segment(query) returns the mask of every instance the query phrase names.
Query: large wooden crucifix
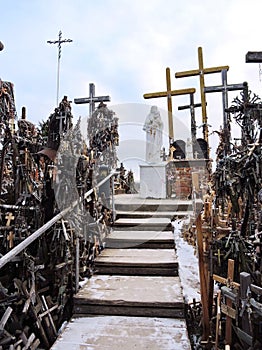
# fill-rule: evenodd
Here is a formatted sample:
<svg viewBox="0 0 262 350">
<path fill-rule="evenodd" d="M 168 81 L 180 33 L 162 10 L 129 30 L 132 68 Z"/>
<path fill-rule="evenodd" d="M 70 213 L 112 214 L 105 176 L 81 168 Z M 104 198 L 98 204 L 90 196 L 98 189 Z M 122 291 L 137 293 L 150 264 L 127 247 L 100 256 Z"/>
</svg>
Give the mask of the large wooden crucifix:
<svg viewBox="0 0 262 350">
<path fill-rule="evenodd" d="M 169 136 L 169 143 L 172 144 L 174 140 L 173 120 L 172 111 L 172 102 L 171 97 L 174 96 L 180 95 L 191 94 L 195 92 L 195 88 L 182 89 L 178 90 L 173 90 L 171 89 L 171 85 L 170 68 L 166 67 L 166 80 L 167 90 L 162 92 L 150 93 L 145 94 L 142 96 L 146 99 L 156 98 L 163 97 L 167 97 L 168 115 Z"/>
<path fill-rule="evenodd" d="M 207 119 L 206 106 L 206 102 L 204 88 L 205 85 L 204 80 L 204 75 L 207 74 L 217 73 L 222 71 L 223 70 L 228 70 L 230 66 L 221 66 L 208 68 L 204 68 L 203 59 L 202 47 L 198 47 L 198 57 L 199 67 L 198 69 L 180 72 L 175 73 L 175 77 L 178 78 L 193 76 L 199 75 L 200 79 L 200 88 L 201 98 L 202 112 L 203 132 L 203 136 L 208 145 L 208 128 Z M 208 151 L 209 153 L 209 148 Z"/>
<path fill-rule="evenodd" d="M 95 103 L 102 102 L 109 102 L 110 100 L 110 96 L 95 96 L 95 87 L 94 83 L 90 83 L 89 86 L 89 97 L 83 98 L 75 98 L 74 101 L 75 104 L 82 104 L 89 103 L 89 116 L 90 118 L 95 110 Z"/>
<path fill-rule="evenodd" d="M 229 113 L 227 112 L 228 106 L 228 91 L 230 91 L 243 90 L 244 88 L 247 84 L 246 82 L 238 84 L 228 84 L 227 81 L 227 70 L 222 70 L 221 74 L 222 76 L 222 85 L 216 86 L 214 86 L 204 87 L 204 92 L 208 93 L 215 92 L 222 92 L 223 114 L 223 131 L 226 139 L 224 151 L 225 155 L 227 155 L 230 149 L 230 134 L 229 117 Z"/>
</svg>

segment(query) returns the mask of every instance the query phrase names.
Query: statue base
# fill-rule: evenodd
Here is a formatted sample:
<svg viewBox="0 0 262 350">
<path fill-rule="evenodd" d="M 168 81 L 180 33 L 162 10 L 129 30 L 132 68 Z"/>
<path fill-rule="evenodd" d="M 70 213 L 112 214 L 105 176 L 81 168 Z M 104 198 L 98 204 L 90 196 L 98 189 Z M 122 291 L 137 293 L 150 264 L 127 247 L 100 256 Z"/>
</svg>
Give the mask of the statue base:
<svg viewBox="0 0 262 350">
<path fill-rule="evenodd" d="M 167 198 L 167 189 L 166 172 L 166 168 L 167 162 L 163 162 L 154 164 L 154 163 L 144 165 L 140 165 L 140 198 L 153 198 L 162 199 Z"/>
</svg>

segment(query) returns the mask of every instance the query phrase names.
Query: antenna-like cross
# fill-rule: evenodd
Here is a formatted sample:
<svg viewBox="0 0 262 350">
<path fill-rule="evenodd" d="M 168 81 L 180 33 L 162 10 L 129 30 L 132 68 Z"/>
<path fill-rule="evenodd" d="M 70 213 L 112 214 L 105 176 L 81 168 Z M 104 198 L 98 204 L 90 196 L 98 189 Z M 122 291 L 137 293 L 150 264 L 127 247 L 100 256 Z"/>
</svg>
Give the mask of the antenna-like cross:
<svg viewBox="0 0 262 350">
<path fill-rule="evenodd" d="M 74 41 L 70 39 L 62 39 L 62 33 L 63 32 L 59 31 L 58 40 L 51 41 L 47 41 L 47 43 L 52 44 L 58 44 L 58 58 L 57 75 L 57 105 L 58 107 L 59 93 L 59 84 L 60 72 L 60 68 L 61 50 L 61 44 L 69 42 L 70 42 Z"/>
</svg>

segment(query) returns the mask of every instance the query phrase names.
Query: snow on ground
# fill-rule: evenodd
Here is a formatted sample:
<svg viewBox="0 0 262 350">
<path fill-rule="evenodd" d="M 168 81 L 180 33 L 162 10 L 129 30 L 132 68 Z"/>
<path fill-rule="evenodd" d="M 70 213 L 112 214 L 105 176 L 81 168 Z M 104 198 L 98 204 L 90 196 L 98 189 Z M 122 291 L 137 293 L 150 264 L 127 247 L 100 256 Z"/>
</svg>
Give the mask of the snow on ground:
<svg viewBox="0 0 262 350">
<path fill-rule="evenodd" d="M 183 289 L 184 296 L 186 302 L 191 303 L 194 298 L 197 302 L 201 301 L 200 288 L 199 270 L 198 259 L 196 255 L 194 247 L 190 245 L 183 239 L 181 230 L 183 224 L 183 220 L 176 220 L 172 222 L 174 237 L 179 264 L 179 274 L 181 281 Z"/>
</svg>

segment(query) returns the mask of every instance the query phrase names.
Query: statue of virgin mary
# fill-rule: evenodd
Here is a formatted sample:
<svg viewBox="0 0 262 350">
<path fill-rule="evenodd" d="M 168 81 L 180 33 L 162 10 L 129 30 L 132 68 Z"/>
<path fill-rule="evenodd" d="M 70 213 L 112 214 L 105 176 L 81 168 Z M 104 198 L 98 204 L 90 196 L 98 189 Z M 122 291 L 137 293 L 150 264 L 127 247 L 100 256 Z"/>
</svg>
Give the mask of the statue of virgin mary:
<svg viewBox="0 0 262 350">
<path fill-rule="evenodd" d="M 163 122 L 162 121 L 159 110 L 158 110 L 157 106 L 152 106 L 150 112 L 147 117 L 144 124 L 143 129 L 146 133 L 146 161 L 149 163 L 159 163 L 161 159 L 160 155 L 162 144 Z"/>
</svg>

